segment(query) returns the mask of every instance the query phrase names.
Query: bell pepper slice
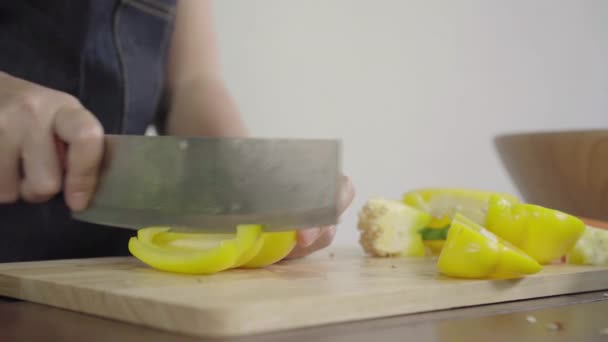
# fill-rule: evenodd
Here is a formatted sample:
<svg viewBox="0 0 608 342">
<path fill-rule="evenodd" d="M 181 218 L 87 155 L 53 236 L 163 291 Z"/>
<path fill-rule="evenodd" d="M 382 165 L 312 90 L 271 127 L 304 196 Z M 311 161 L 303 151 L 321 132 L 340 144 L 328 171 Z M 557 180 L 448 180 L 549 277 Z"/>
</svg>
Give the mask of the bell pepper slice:
<svg viewBox="0 0 608 342">
<path fill-rule="evenodd" d="M 241 240 L 237 239 L 237 247 L 240 241 L 241 245 L 241 250 L 243 251 L 239 256 L 232 267 L 233 268 L 238 268 L 254 259 L 258 255 L 262 249 L 264 245 L 264 240 L 263 235 L 261 232 L 261 227 L 253 225 L 254 226 L 249 226 L 251 230 L 257 230 L 257 234 L 249 234 L 249 236 Z"/>
<path fill-rule="evenodd" d="M 286 257 L 294 248 L 297 242 L 297 231 L 286 231 L 284 232 L 270 232 L 262 233 L 260 240 L 261 245 L 258 252 L 249 260 L 241 265 L 239 266 L 242 268 L 261 268 L 275 263 Z"/>
<path fill-rule="evenodd" d="M 608 266 L 608 230 L 587 225 L 583 234 L 577 241 L 575 245 L 566 255 L 566 263 L 570 264 L 579 265 Z"/>
<path fill-rule="evenodd" d="M 167 232 L 162 234 L 157 235 L 155 239 L 156 243 L 162 243 L 167 249 L 180 249 L 185 247 L 197 249 L 197 250 L 210 248 L 218 245 L 221 241 L 235 239 L 235 234 L 223 233 L 223 234 Z M 263 243 L 261 236 L 261 226 L 257 225 L 238 225 L 236 240 L 239 255 L 232 268 L 238 268 L 255 257 L 262 247 Z M 241 235 L 237 235 L 240 229 Z"/>
<path fill-rule="evenodd" d="M 171 232 L 168 227 L 152 227 L 138 230 L 138 236 L 130 239 L 129 244 L 129 250 L 135 257 L 152 267 L 160 270 L 179 273 L 200 274 L 213 274 L 231 268 L 250 261 L 255 255 L 261 246 L 260 242 L 261 227 L 256 225 L 239 225 L 236 234 L 207 234 Z"/>
<path fill-rule="evenodd" d="M 434 227 L 441 228 L 451 221 L 456 213 L 460 213 L 473 220 L 482 226 L 485 222 L 488 201 L 491 195 L 500 195 L 517 204 L 518 198 L 509 194 L 471 189 L 461 188 L 425 188 L 408 192 L 403 195 L 403 201 L 407 204 L 428 213 L 433 217 L 428 227 Z"/>
<path fill-rule="evenodd" d="M 513 245 L 497 236 L 464 215 L 457 213 L 454 218 L 448 232 L 446 241 L 440 254 L 437 265 L 440 272 L 446 276 L 462 278 L 516 278 L 539 272 L 542 267 L 537 261 Z"/>
<path fill-rule="evenodd" d="M 486 221 L 486 228 L 524 251 L 542 264 L 548 264 L 560 258 L 574 246 L 585 230 L 585 224 L 577 217 L 555 210 L 532 204 L 513 203 L 507 198 L 500 196 L 491 196 L 489 203 Z"/>
</svg>

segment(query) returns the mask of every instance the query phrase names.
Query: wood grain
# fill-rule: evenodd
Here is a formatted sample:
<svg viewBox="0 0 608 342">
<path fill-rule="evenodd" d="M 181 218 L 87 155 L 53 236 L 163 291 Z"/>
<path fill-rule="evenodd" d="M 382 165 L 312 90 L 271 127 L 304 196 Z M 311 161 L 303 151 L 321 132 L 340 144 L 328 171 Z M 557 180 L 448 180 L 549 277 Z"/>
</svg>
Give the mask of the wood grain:
<svg viewBox="0 0 608 342">
<path fill-rule="evenodd" d="M 500 136 L 495 139 L 495 146 L 505 168 L 526 201 L 564 211 L 575 215 L 602 220 L 608 220 L 608 130 L 597 130 L 595 131 L 574 131 L 513 134 Z"/>
<path fill-rule="evenodd" d="M 546 267 L 540 274 L 523 279 L 493 281 L 448 279 L 437 274 L 434 261 L 427 259 L 372 259 L 363 256 L 358 249 L 348 250 L 331 250 L 335 257 L 330 257 L 327 251 L 306 259 L 287 261 L 262 270 L 235 270 L 211 276 L 187 276 L 159 272 L 146 267 L 133 258 L 107 258 L 0 264 L 0 294 L 8 296 L 174 332 L 200 336 L 232 336 L 275 331 L 436 310 L 572 293 L 608 289 L 608 268 L 576 267 L 563 265 Z"/>
</svg>

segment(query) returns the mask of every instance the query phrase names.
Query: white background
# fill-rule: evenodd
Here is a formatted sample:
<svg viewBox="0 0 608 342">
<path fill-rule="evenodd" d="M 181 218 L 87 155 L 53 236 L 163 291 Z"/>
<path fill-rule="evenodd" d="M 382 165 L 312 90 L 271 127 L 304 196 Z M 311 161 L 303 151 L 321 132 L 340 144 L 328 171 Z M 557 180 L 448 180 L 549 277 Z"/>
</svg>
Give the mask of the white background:
<svg viewBox="0 0 608 342">
<path fill-rule="evenodd" d="M 266 137 L 338 138 L 343 140 L 345 172 L 354 179 L 358 192 L 354 205 L 345 213 L 335 244 L 353 244 L 357 242 L 356 214 L 367 198 L 374 196 L 400 198 L 403 191 L 424 186 L 450 186 L 483 188 L 517 193 L 494 152 L 491 138 L 503 132 L 557 129 L 605 127 L 608 122 L 608 1 L 560 0 L 467 1 L 343 0 L 215 0 L 215 20 L 226 81 L 254 135 Z"/>
</svg>

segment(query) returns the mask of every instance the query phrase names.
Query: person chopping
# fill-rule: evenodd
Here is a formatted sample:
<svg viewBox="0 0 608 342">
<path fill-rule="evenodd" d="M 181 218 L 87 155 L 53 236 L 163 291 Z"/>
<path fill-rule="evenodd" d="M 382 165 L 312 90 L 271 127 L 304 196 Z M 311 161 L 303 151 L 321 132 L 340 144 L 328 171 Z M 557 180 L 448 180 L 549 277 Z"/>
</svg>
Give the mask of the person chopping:
<svg viewBox="0 0 608 342">
<path fill-rule="evenodd" d="M 180 136 L 206 136 L 247 137 L 249 133 L 221 77 L 212 25 L 210 0 L 25 0 L 0 4 L 0 155 L 0 245 L 0 262 L 84 257 L 128 255 L 127 244 L 131 231 L 72 220 L 70 213 L 85 209 L 95 191 L 102 157 L 104 134 L 128 134 L 143 135 L 150 124 L 154 124 L 161 134 Z M 303 257 L 330 244 L 335 234 L 335 226 L 301 230 L 298 234 L 298 245 L 287 258 Z M 354 198 L 354 188 L 348 177 L 343 176 L 339 208 L 342 214 Z M 64 162 L 59 152 L 61 144 L 68 146 Z"/>
</svg>

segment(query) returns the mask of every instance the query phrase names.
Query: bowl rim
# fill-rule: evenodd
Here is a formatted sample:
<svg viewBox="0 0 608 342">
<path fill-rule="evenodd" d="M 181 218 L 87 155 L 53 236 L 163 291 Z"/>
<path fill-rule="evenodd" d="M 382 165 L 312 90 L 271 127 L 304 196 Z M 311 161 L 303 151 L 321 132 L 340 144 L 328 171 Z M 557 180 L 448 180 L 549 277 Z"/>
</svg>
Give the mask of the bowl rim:
<svg viewBox="0 0 608 342">
<path fill-rule="evenodd" d="M 500 133 L 495 135 L 493 139 L 495 142 L 525 137 L 542 137 L 546 136 L 567 135 L 594 134 L 602 133 L 604 134 L 608 134 L 608 128 L 581 128 L 579 129 L 563 129 L 541 130 L 520 131 L 512 132 L 506 132 Z"/>
</svg>

